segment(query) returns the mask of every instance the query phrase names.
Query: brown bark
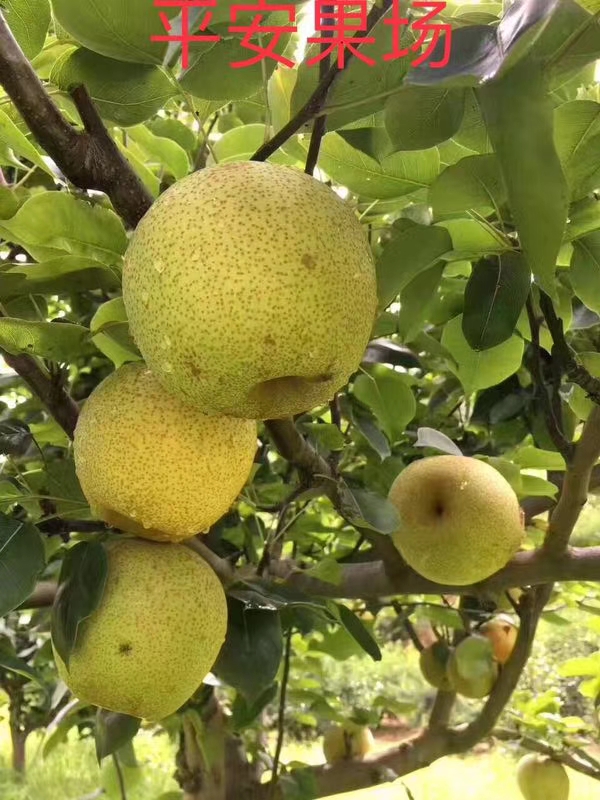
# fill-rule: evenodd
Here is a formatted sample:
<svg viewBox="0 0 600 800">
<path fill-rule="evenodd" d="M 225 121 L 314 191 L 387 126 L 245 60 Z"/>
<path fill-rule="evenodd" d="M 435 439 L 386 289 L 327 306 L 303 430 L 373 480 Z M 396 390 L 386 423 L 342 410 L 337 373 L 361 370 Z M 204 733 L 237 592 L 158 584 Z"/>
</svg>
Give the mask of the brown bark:
<svg viewBox="0 0 600 800">
<path fill-rule="evenodd" d="M 26 769 L 26 746 L 27 734 L 16 726 L 11 725 L 10 728 L 12 753 L 11 756 L 12 770 L 20 777 L 24 776 Z"/>
</svg>

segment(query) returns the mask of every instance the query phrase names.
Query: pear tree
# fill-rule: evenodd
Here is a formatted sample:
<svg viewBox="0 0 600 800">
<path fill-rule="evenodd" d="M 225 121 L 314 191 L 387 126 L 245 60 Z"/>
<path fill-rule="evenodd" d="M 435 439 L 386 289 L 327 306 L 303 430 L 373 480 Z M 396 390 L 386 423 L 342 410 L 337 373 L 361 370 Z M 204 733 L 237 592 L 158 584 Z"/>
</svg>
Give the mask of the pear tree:
<svg viewBox="0 0 600 800">
<path fill-rule="evenodd" d="M 520 758 L 514 779 L 526 800 L 568 800 L 571 776 L 600 781 L 600 763 L 594 755 L 600 700 L 600 549 L 597 530 L 580 533 L 600 483 L 600 8 L 596 0 L 450 0 L 446 3 L 364 0 L 361 37 L 327 30 L 319 2 L 240 8 L 225 0 L 208 10 L 183 0 L 162 5 L 140 0 L 4 0 L 0 13 L 0 615 L 0 681 L 22 757 L 27 732 L 44 724 L 46 754 L 67 740 L 70 729 L 92 733 L 109 795 L 124 800 L 141 776 L 134 747 L 139 730 L 166 731 L 176 747 L 176 796 L 189 800 L 311 800 L 391 782 L 483 743 L 505 743 Z M 391 685 L 355 708 L 325 682 L 324 658 L 379 665 L 399 641 L 414 654 L 424 682 L 396 695 Z M 580 712 L 569 714 L 551 686 L 538 695 L 528 688 L 543 625 L 576 626 L 586 634 L 551 669 L 551 678 L 572 680 Z M 323 764 L 291 762 L 283 750 L 295 724 L 323 737 Z M 408 714 L 414 722 L 408 743 L 380 748 L 372 735 L 379 722 Z M 325 6 L 345 26 L 343 7 Z"/>
</svg>

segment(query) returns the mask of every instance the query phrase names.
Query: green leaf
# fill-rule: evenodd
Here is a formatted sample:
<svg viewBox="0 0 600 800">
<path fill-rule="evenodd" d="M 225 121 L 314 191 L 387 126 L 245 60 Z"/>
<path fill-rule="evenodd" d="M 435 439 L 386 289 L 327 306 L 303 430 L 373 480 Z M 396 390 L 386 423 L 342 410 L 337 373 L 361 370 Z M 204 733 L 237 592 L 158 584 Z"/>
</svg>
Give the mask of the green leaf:
<svg viewBox="0 0 600 800">
<path fill-rule="evenodd" d="M 440 227 L 420 225 L 409 220 L 401 220 L 402 225 L 393 230 L 392 238 L 387 242 L 377 260 L 376 264 L 379 304 L 380 308 L 386 308 L 410 282 L 422 273 L 436 266 L 441 257 L 453 249 L 452 240 L 446 229 Z"/>
<path fill-rule="evenodd" d="M 117 138 L 116 143 L 119 149 L 129 164 L 140 179 L 152 197 L 156 199 L 160 193 L 160 180 L 145 164 L 143 158 L 143 153 L 132 140 L 127 147 Z"/>
<path fill-rule="evenodd" d="M 510 71 L 530 51 L 545 29 L 559 4 L 559 0 L 520 0 L 510 6 L 497 26 L 477 24 L 453 30 L 448 65 L 431 70 L 430 64 L 443 59 L 446 47 L 445 36 L 441 36 L 428 61 L 408 71 L 406 81 L 417 85 L 474 86 L 493 81 Z"/>
<path fill-rule="evenodd" d="M 334 452 L 343 450 L 345 443 L 344 437 L 337 425 L 325 423 L 302 423 L 301 427 L 318 447 L 326 452 Z"/>
<path fill-rule="evenodd" d="M 368 443 L 379 456 L 382 461 L 391 455 L 391 451 L 389 442 L 387 438 L 377 426 L 370 415 L 357 406 L 350 406 L 349 412 L 352 423 L 361 435 L 365 438 Z"/>
<path fill-rule="evenodd" d="M 462 123 L 465 105 L 465 90 L 452 90 L 444 88 L 427 88 L 406 86 L 387 99 L 385 107 L 385 126 L 395 150 L 424 150 L 446 141 L 457 133 Z"/>
<path fill-rule="evenodd" d="M 555 498 L 558 492 L 558 487 L 554 484 L 540 477 L 526 474 L 521 474 L 521 487 L 519 493 L 521 497 L 526 497 L 541 496 Z"/>
<path fill-rule="evenodd" d="M 587 307 L 596 313 L 600 313 L 600 230 L 578 239 L 573 242 L 573 251 L 570 274 L 572 287 L 577 295 Z"/>
<path fill-rule="evenodd" d="M 535 48 L 535 55 L 539 58 L 550 62 L 547 72 L 552 86 L 561 86 L 571 77 L 575 76 L 587 65 L 597 60 L 600 55 L 600 29 L 593 16 L 574 0 L 561 0 Z M 561 57 L 556 59 L 557 51 L 561 51 Z M 571 43 L 564 49 L 566 42 Z"/>
<path fill-rule="evenodd" d="M 465 308 L 462 321 L 462 329 L 466 340 L 473 350 L 487 350 L 508 340 L 513 334 L 531 288 L 531 274 L 523 256 L 518 253 L 506 253 L 497 257 L 481 260 L 475 264 L 465 290 Z"/>
<path fill-rule="evenodd" d="M 123 747 L 134 738 L 138 731 L 141 723 L 140 719 L 125 714 L 114 712 L 99 708 L 97 711 L 94 730 L 96 755 L 99 764 L 106 757 L 115 753 Z"/>
<path fill-rule="evenodd" d="M 574 100 L 558 107 L 554 113 L 555 131 L 554 135 L 557 151 L 568 182 L 572 199 L 580 199 L 596 186 L 600 171 L 598 152 L 600 145 L 600 104 L 589 100 Z"/>
<path fill-rule="evenodd" d="M 283 651 L 283 640 L 280 615 L 276 610 L 248 608 L 239 600 L 229 596 L 228 601 L 229 619 L 226 639 L 212 672 L 242 694 L 251 705 L 273 682 L 277 674 Z"/>
<path fill-rule="evenodd" d="M 501 253 L 512 249 L 510 242 L 495 232 L 489 225 L 481 221 L 474 219 L 461 218 L 441 221 L 433 227 L 438 228 L 444 228 L 449 234 L 452 241 L 452 250 L 444 255 L 444 260 L 451 261 L 471 261 L 495 253 Z"/>
<path fill-rule="evenodd" d="M 385 157 L 380 162 L 368 157 L 350 145 L 337 133 L 329 133 L 323 138 L 319 159 L 319 167 L 327 173 L 332 179 L 365 198 L 378 199 L 396 198 L 411 194 L 428 187 L 439 174 L 440 161 L 438 151 L 434 149 L 393 154 Z M 307 143 L 303 149 L 307 154 Z"/>
<path fill-rule="evenodd" d="M 166 31 L 161 21 L 158 8 L 154 8 L 145 0 L 127 0 L 127 4 L 119 0 L 102 0 L 102 2 L 82 2 L 78 0 L 52 0 L 54 15 L 59 24 L 80 43 L 91 50 L 102 55 L 128 62 L 158 64 L 162 63 L 167 47 L 167 42 L 151 42 L 151 35 L 165 35 Z M 160 9 L 170 19 L 180 12 L 176 7 L 164 7 Z"/>
<path fill-rule="evenodd" d="M 68 550 L 62 564 L 57 594 L 52 611 L 52 640 L 58 654 L 68 668 L 71 654 L 76 649 L 83 622 L 99 607 L 104 591 L 108 567 L 107 552 L 101 543 L 87 541 L 78 543 Z"/>
<path fill-rule="evenodd" d="M 331 109 L 327 115 L 327 127 L 331 132 L 357 120 L 365 118 L 383 109 L 385 102 L 385 94 L 400 86 L 406 74 L 410 61 L 403 58 L 384 60 L 383 56 L 393 50 L 394 25 L 388 24 L 394 13 L 391 8 L 385 13 L 368 34 L 375 38 L 375 42 L 367 44 L 363 47 L 365 55 L 374 60 L 376 64 L 369 64 L 357 58 L 353 59 L 337 78 L 328 94 L 325 110 Z M 292 112 L 295 113 L 306 101 L 318 83 L 318 65 L 307 66 L 306 59 L 298 69 L 298 87 L 294 92 L 292 100 Z M 406 48 L 414 42 L 414 34 L 408 25 L 400 30 L 400 45 Z M 314 54 L 309 48 L 309 58 Z"/>
<path fill-rule="evenodd" d="M 400 309 L 397 319 L 398 332 L 405 343 L 410 342 L 421 330 L 430 308 L 434 300 L 444 272 L 445 264 L 441 261 L 434 266 L 422 272 L 414 278 L 400 291 Z"/>
<path fill-rule="evenodd" d="M 370 491 L 349 486 L 343 481 L 339 481 L 339 488 L 342 501 L 342 508 L 343 516 L 352 524 L 358 527 L 365 527 L 382 534 L 388 535 L 396 531 L 399 525 L 399 520 L 396 508 L 387 498 Z"/>
<path fill-rule="evenodd" d="M 215 160 L 220 164 L 236 161 L 248 161 L 269 135 L 265 136 L 265 124 L 256 124 L 244 125 L 233 128 L 224 133 L 212 146 L 212 150 Z M 297 161 L 278 150 L 271 158 L 270 162 L 291 164 Z"/>
<path fill-rule="evenodd" d="M 459 379 L 465 391 L 469 393 L 496 385 L 512 375 L 520 368 L 525 344 L 521 338 L 514 336 L 497 346 L 484 351 L 476 351 L 471 348 L 466 340 L 462 331 L 462 315 L 458 315 L 452 319 L 445 325 L 441 340 L 442 344 L 450 354 L 456 363 L 448 365 L 450 369 Z"/>
<path fill-rule="evenodd" d="M 278 690 L 278 683 L 273 683 L 264 690 L 254 702 L 249 703 L 241 693 L 237 693 L 232 705 L 231 724 L 234 731 L 240 731 L 250 726 L 258 717 L 264 709 L 268 705 L 275 700 Z"/>
<path fill-rule="evenodd" d="M 190 48 L 191 53 L 189 67 L 182 74 L 179 80 L 184 90 L 199 98 L 210 100 L 220 100 L 229 101 L 246 99 L 256 94 L 275 69 L 277 62 L 272 59 L 246 66 L 233 68 L 231 64 L 248 61 L 256 54 L 248 48 L 243 47 L 239 39 L 233 37 L 214 42 L 199 43 Z M 289 17 L 284 11 L 266 15 L 263 25 L 289 25 Z M 283 34 L 276 49 L 282 55 L 291 34 Z"/>
<path fill-rule="evenodd" d="M 383 365 L 374 365 L 369 370 L 369 374 L 359 374 L 353 384 L 353 394 L 359 401 L 372 410 L 391 443 L 397 441 L 404 433 L 408 424 L 413 418 L 416 412 L 416 401 L 410 385 L 411 380 L 405 375 Z"/>
<path fill-rule="evenodd" d="M 521 469 L 542 469 L 552 471 L 565 471 L 566 465 L 563 456 L 558 452 L 540 449 L 532 446 L 526 446 L 519 449 L 511 455 L 511 459 L 514 463 L 519 465 Z"/>
<path fill-rule="evenodd" d="M 380 649 L 377 643 L 362 621 L 346 606 L 340 603 L 335 603 L 331 601 L 329 604 L 330 609 L 339 617 L 340 622 L 348 632 L 368 655 L 375 661 L 379 661 L 383 658 Z"/>
<path fill-rule="evenodd" d="M 68 93 L 76 85 L 85 85 L 102 117 L 120 126 L 128 126 L 137 125 L 153 116 L 175 93 L 175 88 L 164 72 L 158 67 L 147 64 L 126 64 L 120 61 L 100 55 L 84 48 L 80 48 L 71 53 L 67 58 L 59 59 L 49 79 L 62 90 Z"/>
<path fill-rule="evenodd" d="M 177 179 L 185 177 L 190 170 L 191 165 L 187 152 L 177 143 L 171 139 L 163 137 L 154 133 L 145 125 L 137 125 L 128 129 L 127 136 L 135 141 L 146 153 L 151 166 L 160 169 L 164 168 Z"/>
<path fill-rule="evenodd" d="M 120 281 L 117 271 L 109 268 L 95 259 L 67 255 L 45 261 L 39 264 L 16 265 L 0 273 L 0 296 L 30 295 L 35 292 L 42 294 L 70 294 L 91 289 L 100 289 L 104 291 L 113 291 L 119 287 Z"/>
<path fill-rule="evenodd" d="M 0 565 L 3 576 L 0 586 L 0 617 L 15 608 L 27 599 L 33 590 L 38 578 L 45 566 L 45 554 L 43 542 L 36 527 L 29 523 L 13 519 L 5 514 L 0 514 Z"/>
<path fill-rule="evenodd" d="M 580 677 L 597 676 L 600 672 L 600 651 L 590 656 L 584 657 L 578 657 L 570 659 L 560 665 L 558 671 L 561 677 Z"/>
<path fill-rule="evenodd" d="M 10 148 L 14 152 L 16 156 L 27 160 L 39 167 L 53 177 L 52 170 L 44 161 L 40 153 L 36 148 L 16 126 L 5 111 L 0 108 L 0 141 Z"/>
<path fill-rule="evenodd" d="M 319 561 L 312 567 L 302 573 L 318 580 L 338 586 L 341 584 L 343 573 L 343 567 L 333 558 L 325 557 Z"/>
<path fill-rule="evenodd" d="M 197 138 L 193 131 L 182 122 L 173 118 L 167 118 L 157 117 L 148 123 L 148 127 L 152 133 L 161 138 L 168 138 L 175 142 L 185 151 L 191 155 L 195 150 L 198 143 Z M 129 135 L 132 132 L 128 131 Z"/>
<path fill-rule="evenodd" d="M 88 329 L 76 324 L 63 322 L 37 322 L 6 317 L 1 317 L 0 322 L 0 346 L 13 355 L 24 353 L 37 356 L 58 362 L 68 362 L 84 352 L 89 341 L 89 333 Z"/>
<path fill-rule="evenodd" d="M 42 50 L 51 20 L 51 12 L 49 0 L 2 0 L 3 13 L 12 33 L 27 59 L 31 60 Z"/>
<path fill-rule="evenodd" d="M 122 222 L 113 211 L 80 199 L 66 192 L 44 191 L 29 198 L 12 218 L 0 221 L 0 232 L 10 241 L 22 245 L 36 260 L 41 261 L 63 255 L 67 253 L 97 260 L 106 265 L 119 265 L 127 244 L 127 237 Z"/>
<path fill-rule="evenodd" d="M 443 433 L 435 429 L 427 427 L 419 427 L 417 433 L 417 438 L 414 447 L 433 448 L 444 453 L 459 456 L 463 455 L 461 449 L 457 446 L 455 442 Z"/>
<path fill-rule="evenodd" d="M 586 392 L 580 387 L 575 385 L 572 390 L 568 400 L 570 406 L 576 415 L 582 420 L 586 420 L 594 406 L 593 400 L 588 399 Z M 595 378 L 600 378 L 600 353 L 593 351 L 587 352 L 578 352 L 577 358 L 584 368 Z"/>
<path fill-rule="evenodd" d="M 46 691 L 44 684 L 43 678 L 40 673 L 28 665 L 26 661 L 16 655 L 12 647 L 5 642 L 0 642 L 0 670 L 7 670 L 35 682 Z"/>
<path fill-rule="evenodd" d="M 506 201 L 506 192 L 496 155 L 483 155 L 467 156 L 444 170 L 430 187 L 428 199 L 436 217 L 463 212 L 472 209 L 478 209 L 483 214 L 490 211 L 497 211 Z"/>
<path fill-rule="evenodd" d="M 90 322 L 91 339 L 95 346 L 105 355 L 112 360 L 117 369 L 125 362 L 143 360 L 130 333 L 126 310 L 122 297 L 117 297 L 104 303 L 98 307 Z"/>
<path fill-rule="evenodd" d="M 548 93 L 542 67 L 536 62 L 524 60 L 501 80 L 479 90 L 479 97 L 487 127 L 506 184 L 509 201 L 523 250 L 535 279 L 546 293 L 556 299 L 555 271 L 557 259 L 566 225 L 568 206 L 568 191 L 565 177 L 554 144 L 552 103 Z"/>
</svg>

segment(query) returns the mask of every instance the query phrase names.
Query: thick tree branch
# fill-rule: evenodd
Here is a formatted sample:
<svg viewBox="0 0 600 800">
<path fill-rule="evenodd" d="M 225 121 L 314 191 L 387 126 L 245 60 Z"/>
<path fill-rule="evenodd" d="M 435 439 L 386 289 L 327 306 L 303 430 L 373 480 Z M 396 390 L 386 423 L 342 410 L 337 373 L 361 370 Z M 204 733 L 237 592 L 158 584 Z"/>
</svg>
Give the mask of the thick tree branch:
<svg viewBox="0 0 600 800">
<path fill-rule="evenodd" d="M 95 189 L 106 193 L 116 210 L 130 226 L 135 227 L 152 203 L 152 198 L 117 147 L 106 130 L 84 87 L 77 87 L 72 94 L 85 128 L 85 132 L 77 132 L 65 118 L 45 90 L 37 75 L 14 38 L 2 14 L 0 12 L 0 83 L 29 127 L 35 138 L 71 182 L 82 189 Z"/>
<path fill-rule="evenodd" d="M 406 566 L 403 572 L 390 577 L 381 560 L 354 564 L 342 565 L 342 576 L 339 585 L 320 581 L 305 574 L 294 561 L 275 561 L 271 563 L 269 573 L 274 578 L 299 591 L 321 597 L 353 599 L 373 599 L 391 597 L 400 594 L 442 594 L 481 596 L 491 592 L 497 593 L 513 587 L 535 586 L 556 582 L 581 581 L 600 581 L 600 547 L 572 548 L 558 557 L 541 550 L 518 553 L 504 568 L 486 580 L 476 584 L 465 586 L 440 585 L 427 580 Z M 51 582 L 41 582 L 23 606 L 29 608 L 42 607 L 52 603 L 56 586 Z M 238 574 L 247 581 L 252 579 L 249 572 L 243 572 Z M 229 575 L 228 563 L 218 560 L 228 565 L 225 575 Z"/>
<path fill-rule="evenodd" d="M 24 354 L 13 355 L 1 350 L 2 357 L 8 366 L 18 374 L 35 395 L 39 398 L 69 437 L 72 440 L 78 417 L 78 407 L 58 377 L 47 374 L 33 357 Z"/>
<path fill-rule="evenodd" d="M 308 122 L 319 114 L 325 103 L 329 92 L 334 82 L 351 61 L 353 56 L 352 52 L 346 52 L 344 67 L 339 67 L 336 62 L 328 69 L 315 90 L 305 104 L 288 123 L 254 153 L 251 160 L 258 161 L 266 161 L 271 155 Z M 373 27 L 391 6 L 391 0 L 383 0 L 382 6 L 374 5 L 368 15 L 367 19 L 365 39 Z"/>
<path fill-rule="evenodd" d="M 581 437 L 577 444 L 572 462 L 565 475 L 559 501 L 550 516 L 549 527 L 543 546 L 547 553 L 560 556 L 568 545 L 569 540 L 582 509 L 586 502 L 593 470 L 600 456 L 600 408 L 595 404 L 584 426 Z"/>
</svg>

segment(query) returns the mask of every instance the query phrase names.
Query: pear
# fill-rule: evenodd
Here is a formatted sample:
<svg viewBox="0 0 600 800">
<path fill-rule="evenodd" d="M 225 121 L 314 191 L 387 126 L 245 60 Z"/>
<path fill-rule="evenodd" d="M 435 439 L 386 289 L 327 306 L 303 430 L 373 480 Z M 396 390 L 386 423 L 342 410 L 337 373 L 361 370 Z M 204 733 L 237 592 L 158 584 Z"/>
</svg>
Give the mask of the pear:
<svg viewBox="0 0 600 800">
<path fill-rule="evenodd" d="M 105 544 L 108 566 L 105 588 L 99 605 L 91 615 L 80 623 L 74 649 L 66 665 L 55 647 L 55 618 L 53 619 L 52 644 L 59 675 L 76 697 L 82 701 L 105 709 L 152 721 L 158 721 L 174 713 L 194 694 L 213 667 L 225 639 L 228 617 L 226 597 L 219 579 L 206 562 L 185 545 L 156 543 L 139 539 L 115 539 Z"/>
<path fill-rule="evenodd" d="M 323 741 L 323 750 L 327 763 L 332 764 L 345 760 L 362 760 L 374 747 L 374 739 L 370 730 L 367 726 L 348 721 L 341 725 L 331 725 L 325 733 Z"/>
<path fill-rule="evenodd" d="M 568 800 L 570 791 L 570 783 L 567 771 L 561 763 L 547 756 L 531 753 L 522 757 L 517 766 L 517 783 L 525 800 Z"/>
<path fill-rule="evenodd" d="M 441 455 L 421 459 L 412 463 L 397 476 L 389 491 L 389 499 L 397 509 L 400 523 L 392 538 L 395 545 L 407 563 L 422 576 L 437 583 L 454 586 L 478 583 L 501 569 L 519 549 L 524 537 L 521 511 L 516 494 L 506 479 L 493 467 L 481 460 L 463 456 Z"/>
<path fill-rule="evenodd" d="M 479 699 L 489 695 L 498 677 L 498 665 L 493 655 L 493 649 L 491 643 L 487 638 L 477 635 L 471 635 L 461 641 L 452 652 L 448 660 L 447 671 L 448 680 L 453 690 L 466 697 Z"/>
<path fill-rule="evenodd" d="M 370 338 L 377 307 L 376 277 L 372 253 L 365 233 L 352 207 L 323 183 L 295 168 L 269 163 L 231 162 L 198 171 L 170 186 L 146 213 L 132 236 L 123 262 L 123 296 L 131 333 L 149 367 L 168 391 L 207 413 L 257 419 L 280 418 L 303 412 L 328 402 L 358 368 Z"/>
<path fill-rule="evenodd" d="M 434 687 L 446 691 L 451 691 L 452 687 L 447 672 L 447 665 L 452 651 L 447 642 L 440 639 L 421 651 L 419 660 L 420 668 L 424 678 Z"/>
<path fill-rule="evenodd" d="M 93 511 L 110 525 L 149 539 L 169 541 L 179 541 L 206 530 L 226 513 L 249 478 L 257 445 L 257 422 L 228 417 L 212 417 L 186 405 L 168 393 L 141 362 L 123 365 L 97 386 L 83 406 L 74 435 L 74 453 L 75 467 L 83 492 Z"/>
<path fill-rule="evenodd" d="M 504 665 L 510 657 L 514 648 L 518 634 L 518 626 L 514 619 L 508 615 L 504 614 L 499 614 L 489 620 L 479 627 L 478 632 L 488 638 L 492 644 L 494 655 L 499 664 Z"/>
</svg>

